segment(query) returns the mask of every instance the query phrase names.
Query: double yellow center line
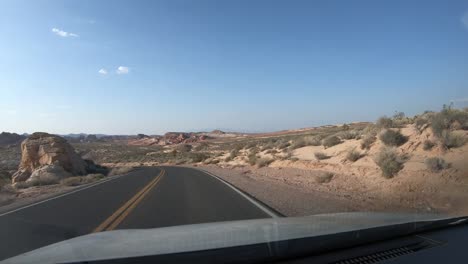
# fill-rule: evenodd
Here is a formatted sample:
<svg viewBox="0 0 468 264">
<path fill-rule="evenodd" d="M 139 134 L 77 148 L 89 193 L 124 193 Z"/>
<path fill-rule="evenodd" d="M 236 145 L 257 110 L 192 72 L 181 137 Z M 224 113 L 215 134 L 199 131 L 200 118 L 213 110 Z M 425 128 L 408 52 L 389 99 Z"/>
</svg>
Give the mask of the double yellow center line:
<svg viewBox="0 0 468 264">
<path fill-rule="evenodd" d="M 160 174 L 152 180 L 136 194 L 122 206 L 96 228 L 95 228 L 92 233 L 104 231 L 109 231 L 115 229 L 133 210 L 150 191 L 155 186 L 157 185 L 164 175 L 165 172 L 162 168 Z"/>
</svg>

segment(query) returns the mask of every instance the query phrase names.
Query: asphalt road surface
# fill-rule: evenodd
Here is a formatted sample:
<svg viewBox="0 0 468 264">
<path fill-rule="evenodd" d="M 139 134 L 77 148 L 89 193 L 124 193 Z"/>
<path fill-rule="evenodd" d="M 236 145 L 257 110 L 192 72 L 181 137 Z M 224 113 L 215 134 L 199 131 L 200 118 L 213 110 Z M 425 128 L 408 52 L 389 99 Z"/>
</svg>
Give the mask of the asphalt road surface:
<svg viewBox="0 0 468 264">
<path fill-rule="evenodd" d="M 0 213 L 0 260 L 39 248 L 53 243 L 94 232 L 100 232 L 118 229 L 153 228 L 189 224 L 273 217 L 277 216 L 274 212 L 214 176 L 195 169 L 176 167 L 162 167 L 158 168 L 141 168 L 123 176 L 108 181 L 85 187 L 75 191 L 7 212 Z"/>
</svg>

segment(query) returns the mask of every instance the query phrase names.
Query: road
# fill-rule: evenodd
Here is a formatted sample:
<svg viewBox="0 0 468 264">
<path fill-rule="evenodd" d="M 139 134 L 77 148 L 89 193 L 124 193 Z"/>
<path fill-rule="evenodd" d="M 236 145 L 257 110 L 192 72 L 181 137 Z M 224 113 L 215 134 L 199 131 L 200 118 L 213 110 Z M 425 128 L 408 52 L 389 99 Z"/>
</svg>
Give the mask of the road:
<svg viewBox="0 0 468 264">
<path fill-rule="evenodd" d="M 91 233 L 118 229 L 153 228 L 188 224 L 276 217 L 275 213 L 250 198 L 243 195 L 237 190 L 215 177 L 198 170 L 179 167 L 144 167 L 125 175 L 96 185 L 84 187 L 76 191 L 21 208 L 0 214 L 0 260 L 60 241 Z"/>
</svg>

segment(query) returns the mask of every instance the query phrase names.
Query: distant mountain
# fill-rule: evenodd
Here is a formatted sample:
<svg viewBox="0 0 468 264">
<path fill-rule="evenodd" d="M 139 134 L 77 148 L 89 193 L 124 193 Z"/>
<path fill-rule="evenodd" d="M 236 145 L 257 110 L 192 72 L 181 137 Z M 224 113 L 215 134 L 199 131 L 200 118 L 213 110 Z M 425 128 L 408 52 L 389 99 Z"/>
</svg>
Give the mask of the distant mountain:
<svg viewBox="0 0 468 264">
<path fill-rule="evenodd" d="M 17 134 L 15 133 L 2 132 L 0 135 L 0 146 L 4 146 L 20 144 L 25 138 L 26 140 L 26 136 Z"/>
</svg>

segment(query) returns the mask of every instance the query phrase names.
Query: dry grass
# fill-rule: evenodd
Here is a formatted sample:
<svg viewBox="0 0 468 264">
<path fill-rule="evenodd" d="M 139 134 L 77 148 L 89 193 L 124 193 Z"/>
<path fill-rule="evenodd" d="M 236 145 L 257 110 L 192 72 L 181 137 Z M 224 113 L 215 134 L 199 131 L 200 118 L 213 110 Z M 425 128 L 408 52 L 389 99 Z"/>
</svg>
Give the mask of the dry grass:
<svg viewBox="0 0 468 264">
<path fill-rule="evenodd" d="M 397 152 L 395 148 L 384 147 L 381 151 L 377 156 L 375 159 L 375 163 L 379 166 L 382 172 L 382 175 L 387 178 L 391 178 L 395 176 L 402 168 L 403 170 L 404 159 Z"/>
<path fill-rule="evenodd" d="M 105 175 L 101 174 L 88 174 L 90 175 L 83 176 L 79 176 L 69 177 L 61 180 L 60 182 L 62 185 L 69 186 L 78 186 L 84 184 L 91 183 L 102 179 L 106 177 Z"/>
<path fill-rule="evenodd" d="M 130 172 L 134 170 L 136 168 L 132 167 L 114 167 L 116 168 L 112 168 L 108 174 L 108 176 L 111 176 L 125 174 Z"/>
<path fill-rule="evenodd" d="M 314 155 L 317 160 L 321 160 L 328 159 L 331 157 L 322 152 L 315 152 Z"/>
<path fill-rule="evenodd" d="M 408 141 L 408 137 L 405 136 L 398 131 L 388 129 L 386 130 L 385 130 L 380 134 L 379 139 L 387 146 L 400 146 L 407 142 Z"/>
<path fill-rule="evenodd" d="M 322 145 L 326 148 L 328 148 L 339 144 L 342 143 L 341 139 L 338 137 L 334 135 L 327 137 L 322 141 Z"/>
<path fill-rule="evenodd" d="M 363 157 L 363 154 L 362 154 L 358 151 L 354 149 L 351 150 L 347 153 L 346 158 L 349 161 L 354 162 L 358 160 L 362 157 Z"/>
<path fill-rule="evenodd" d="M 430 171 L 434 172 L 438 172 L 444 169 L 445 169 L 449 168 L 449 164 L 443 159 L 439 157 L 430 157 L 432 158 L 427 158 L 425 161 L 426 166 Z"/>
</svg>

